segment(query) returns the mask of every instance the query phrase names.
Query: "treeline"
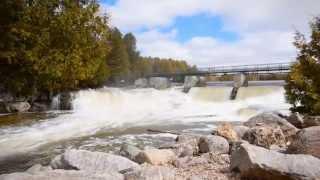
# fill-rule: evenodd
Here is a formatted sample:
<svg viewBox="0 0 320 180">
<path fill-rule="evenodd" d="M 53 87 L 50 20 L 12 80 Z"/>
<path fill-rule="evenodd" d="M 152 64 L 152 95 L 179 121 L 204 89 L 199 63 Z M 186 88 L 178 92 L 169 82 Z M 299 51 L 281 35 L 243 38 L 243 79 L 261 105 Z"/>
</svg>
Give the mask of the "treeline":
<svg viewBox="0 0 320 180">
<path fill-rule="evenodd" d="M 108 15 L 99 15 L 99 5 L 96 0 L 2 0 L 0 3 L 0 83 L 3 88 L 17 96 L 28 96 L 36 94 L 40 92 L 50 94 L 54 94 L 63 91 L 75 90 L 81 88 L 102 86 L 106 83 L 114 83 L 119 81 L 131 82 L 135 79 L 154 72 L 188 71 L 190 68 L 185 61 L 164 60 L 141 57 L 136 47 L 136 38 L 130 33 L 123 35 L 117 28 L 111 28 L 108 24 Z"/>
<path fill-rule="evenodd" d="M 122 82 L 131 83 L 138 78 L 147 76 L 151 74 L 158 73 L 166 73 L 183 72 L 194 71 L 196 68 L 196 66 L 189 66 L 186 61 L 179 60 L 158 58 L 148 57 L 142 57 L 137 50 L 136 45 L 136 39 L 132 33 L 130 33 L 123 35 L 121 33 L 117 28 L 114 28 L 110 30 L 111 32 L 111 51 L 108 56 L 107 64 L 111 71 L 111 75 L 107 82 L 113 83 L 117 83 Z"/>
</svg>

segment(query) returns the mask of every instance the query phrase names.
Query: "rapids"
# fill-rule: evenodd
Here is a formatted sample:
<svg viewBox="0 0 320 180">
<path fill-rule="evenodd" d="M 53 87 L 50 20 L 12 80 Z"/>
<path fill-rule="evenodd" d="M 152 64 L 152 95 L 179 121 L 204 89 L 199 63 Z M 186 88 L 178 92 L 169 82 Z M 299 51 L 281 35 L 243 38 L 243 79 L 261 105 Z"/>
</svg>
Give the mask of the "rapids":
<svg viewBox="0 0 320 180">
<path fill-rule="evenodd" d="M 165 90 L 145 89 L 132 89 L 104 88 L 93 90 L 83 90 L 76 93 L 73 102 L 73 110 L 69 112 L 59 113 L 54 117 L 39 119 L 26 124 L 16 123 L 0 126 L 0 160 L 11 155 L 22 154 L 38 151 L 37 149 L 45 149 L 54 143 L 54 149 L 61 148 L 59 144 L 64 144 L 64 148 L 74 147 L 83 148 L 87 146 L 103 146 L 103 144 L 109 144 L 111 140 L 119 142 L 126 141 L 129 139 L 134 139 L 131 135 L 135 133 L 135 140 L 145 135 L 145 129 L 149 127 L 167 129 L 169 128 L 184 131 L 192 130 L 196 131 L 207 130 L 208 132 L 214 128 L 215 122 L 222 121 L 244 121 L 256 114 L 263 111 L 281 111 L 286 113 L 289 107 L 284 98 L 284 89 L 280 86 L 265 86 L 261 87 L 254 87 L 240 88 L 236 100 L 233 101 L 229 100 L 231 87 L 206 87 L 192 88 L 188 94 L 183 93 L 180 88 L 177 87 Z M 73 144 L 68 142 L 77 142 Z"/>
</svg>

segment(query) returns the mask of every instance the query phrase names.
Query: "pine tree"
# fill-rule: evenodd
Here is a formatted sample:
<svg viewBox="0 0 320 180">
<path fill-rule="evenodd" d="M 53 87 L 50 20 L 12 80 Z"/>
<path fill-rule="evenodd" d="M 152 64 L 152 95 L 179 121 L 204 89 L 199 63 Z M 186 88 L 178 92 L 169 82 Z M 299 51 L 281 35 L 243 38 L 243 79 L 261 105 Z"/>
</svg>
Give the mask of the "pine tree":
<svg viewBox="0 0 320 180">
<path fill-rule="evenodd" d="M 116 28 L 112 30 L 112 31 L 110 39 L 112 48 L 110 53 L 108 57 L 107 58 L 107 64 L 110 69 L 111 73 L 111 81 L 115 82 L 113 81 L 125 80 L 128 75 L 130 71 L 130 65 L 127 52 L 126 47 L 123 41 L 121 32 Z"/>
</svg>

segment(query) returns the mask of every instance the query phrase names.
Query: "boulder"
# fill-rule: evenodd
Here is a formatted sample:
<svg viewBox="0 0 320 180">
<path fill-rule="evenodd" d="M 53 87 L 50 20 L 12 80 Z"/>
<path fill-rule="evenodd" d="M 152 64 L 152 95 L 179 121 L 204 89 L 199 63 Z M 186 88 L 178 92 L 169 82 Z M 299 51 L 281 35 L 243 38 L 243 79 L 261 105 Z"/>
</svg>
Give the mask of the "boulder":
<svg viewBox="0 0 320 180">
<path fill-rule="evenodd" d="M 199 149 L 201 153 L 206 153 L 210 152 L 220 154 L 227 154 L 229 151 L 229 145 L 228 141 L 224 138 L 219 136 L 211 135 L 207 136 L 204 136 L 200 138 L 199 143 Z"/>
<path fill-rule="evenodd" d="M 27 112 L 30 108 L 31 107 L 29 103 L 27 102 L 10 102 L 12 103 L 7 103 L 6 106 L 7 112 Z"/>
<path fill-rule="evenodd" d="M 58 170 L 39 171 L 35 173 L 30 173 L 26 172 L 7 174 L 0 175 L 0 179 L 3 180 L 124 180 L 124 176 L 122 174 L 115 172 L 109 172 L 107 171 L 100 174 L 97 174 L 89 172 L 83 171 L 70 170 L 66 170 L 56 169 Z"/>
<path fill-rule="evenodd" d="M 147 88 L 148 86 L 148 79 L 144 78 L 140 78 L 136 80 L 135 80 L 134 84 L 136 88 Z"/>
<path fill-rule="evenodd" d="M 239 139 L 238 135 L 231 124 L 229 123 L 225 123 L 221 125 L 216 128 L 212 134 L 215 135 L 221 136 L 227 139 L 229 142 L 238 141 Z"/>
<path fill-rule="evenodd" d="M 292 136 L 293 136 L 297 133 L 298 129 L 293 125 L 286 120 L 277 115 L 273 113 L 262 113 L 251 118 L 246 122 L 243 124 L 246 126 L 250 127 L 250 128 L 264 124 L 275 128 L 279 126 L 287 139 L 290 140 Z"/>
<path fill-rule="evenodd" d="M 320 176 L 320 161 L 319 159 L 309 155 L 289 155 L 281 153 L 245 143 L 244 143 L 231 155 L 231 163 L 230 168 L 234 171 L 240 172 L 242 178 L 265 180 L 282 180 L 286 179 L 290 180 L 305 179 L 318 179 Z"/>
<path fill-rule="evenodd" d="M 287 121 L 296 127 L 301 129 L 302 127 L 303 129 L 304 124 L 304 120 L 302 115 L 296 112 L 297 113 L 292 113 L 287 119 Z"/>
<path fill-rule="evenodd" d="M 165 89 L 170 87 L 171 85 L 170 80 L 168 78 L 162 77 L 152 77 L 149 79 L 149 83 L 150 87 L 161 90 L 161 89 Z"/>
<path fill-rule="evenodd" d="M 68 169 L 73 167 L 70 167 L 65 161 L 64 163 L 63 154 L 59 155 L 58 155 L 53 158 L 50 163 L 50 167 L 54 169 Z"/>
<path fill-rule="evenodd" d="M 298 132 L 290 146 L 289 145 L 288 151 L 289 153 L 302 154 L 309 154 L 314 156 L 320 158 L 320 126 L 312 126 L 314 127 L 305 128 Z"/>
<path fill-rule="evenodd" d="M 250 128 L 246 126 L 240 125 L 236 125 L 238 126 L 234 126 L 233 129 L 237 134 L 237 136 L 240 138 L 238 139 L 242 139 L 244 135 Z"/>
<path fill-rule="evenodd" d="M 55 158 L 51 163 L 51 167 L 55 169 L 74 169 L 81 170 L 89 172 L 100 172 L 113 171 L 117 172 L 133 168 L 138 168 L 139 166 L 138 164 L 124 157 L 106 153 L 98 152 L 92 152 L 84 150 L 67 150 L 65 153 Z"/>
<path fill-rule="evenodd" d="M 43 166 L 40 164 L 36 164 L 34 165 L 28 169 L 27 170 L 26 172 L 31 173 L 31 174 L 36 173 L 40 171 L 46 171 L 51 170 L 53 169 L 49 166 Z"/>
<path fill-rule="evenodd" d="M 315 126 L 320 126 L 320 116 L 305 116 L 304 119 L 304 125 L 303 127 L 305 128 Z"/>
<path fill-rule="evenodd" d="M 164 165 L 170 163 L 171 163 L 176 159 L 176 155 L 175 154 L 172 150 L 166 149 L 148 149 L 139 153 L 135 158 L 138 163 L 148 163 L 154 165 Z"/>
<path fill-rule="evenodd" d="M 168 167 L 158 166 L 143 166 L 142 168 L 133 170 L 133 171 L 125 173 L 124 175 L 126 180 L 176 180 L 175 173 L 176 172 L 172 169 Z"/>
<path fill-rule="evenodd" d="M 186 76 L 184 80 L 183 88 L 183 92 L 187 92 L 186 93 L 193 87 L 198 86 L 196 85 L 200 82 L 200 78 L 197 76 Z"/>
<path fill-rule="evenodd" d="M 286 147 L 287 143 L 286 139 L 280 127 L 279 126 L 275 127 L 264 125 L 260 126 L 257 126 L 252 128 L 248 131 L 246 133 L 243 138 L 245 140 L 252 144 L 263 147 L 268 148 L 269 148 L 273 145 L 276 145 L 280 147 Z"/>
<path fill-rule="evenodd" d="M 179 135 L 176 140 L 177 143 L 175 145 L 175 151 L 179 158 L 180 157 L 197 155 L 199 152 L 199 146 L 198 148 L 199 141 L 201 136 L 200 135 L 188 134 L 181 134 L 183 135 Z"/>
<path fill-rule="evenodd" d="M 135 158 L 142 150 L 135 146 L 128 144 L 123 144 L 121 147 L 120 151 L 120 155 L 121 155 L 128 158 L 133 161 L 135 161 Z"/>
</svg>

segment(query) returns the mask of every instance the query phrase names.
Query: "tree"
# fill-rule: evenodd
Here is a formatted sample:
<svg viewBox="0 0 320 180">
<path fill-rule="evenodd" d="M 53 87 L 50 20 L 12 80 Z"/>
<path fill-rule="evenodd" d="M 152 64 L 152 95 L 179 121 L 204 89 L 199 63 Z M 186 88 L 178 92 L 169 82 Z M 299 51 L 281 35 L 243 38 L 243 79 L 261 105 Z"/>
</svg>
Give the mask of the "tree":
<svg viewBox="0 0 320 180">
<path fill-rule="evenodd" d="M 4 16 L 4 20 L 9 19 L 5 25 L 7 28 L 2 29 L 3 32 L 0 38 L 4 39 L 3 43 L 8 45 L 1 45 L 0 54 L 1 67 L 0 71 L 1 75 L 0 79 L 4 84 L 5 88 L 12 92 L 16 92 L 16 94 L 29 95 L 33 94 L 35 90 L 45 92 L 56 92 L 72 90 L 102 82 L 109 75 L 106 67 L 105 59 L 109 51 L 109 47 L 106 42 L 109 33 L 109 29 L 107 25 L 107 18 L 103 16 L 97 16 L 99 6 L 95 0 L 84 0 L 80 1 L 68 0 L 15 0 L 11 2 L 9 0 L 1 1 L 1 9 L 7 8 L 8 13 Z"/>
<path fill-rule="evenodd" d="M 139 61 L 141 57 L 139 51 L 137 51 L 136 44 L 136 40 L 135 36 L 131 33 L 128 33 L 124 35 L 123 40 L 127 51 L 128 57 L 130 64 L 130 80 L 132 81 L 138 77 L 138 73 L 139 74 L 141 73 L 136 70 L 139 69 L 138 64 L 142 64 Z"/>
<path fill-rule="evenodd" d="M 108 57 L 107 58 L 107 63 L 111 71 L 111 81 L 116 81 L 119 79 L 126 79 L 130 71 L 130 65 L 127 52 L 126 47 L 123 41 L 121 32 L 116 28 L 114 30 L 113 28 L 111 35 L 110 40 L 112 48 L 110 53 Z"/>
<path fill-rule="evenodd" d="M 287 85 L 285 86 L 286 92 L 286 100 L 293 105 L 292 110 L 293 111 L 311 114 L 316 115 L 314 114 L 320 115 L 320 17 L 317 17 L 310 23 L 311 33 L 310 41 L 306 40 L 305 36 L 298 32 L 296 35 L 294 44 L 298 50 L 297 60 L 292 67 L 287 80 Z"/>
</svg>

